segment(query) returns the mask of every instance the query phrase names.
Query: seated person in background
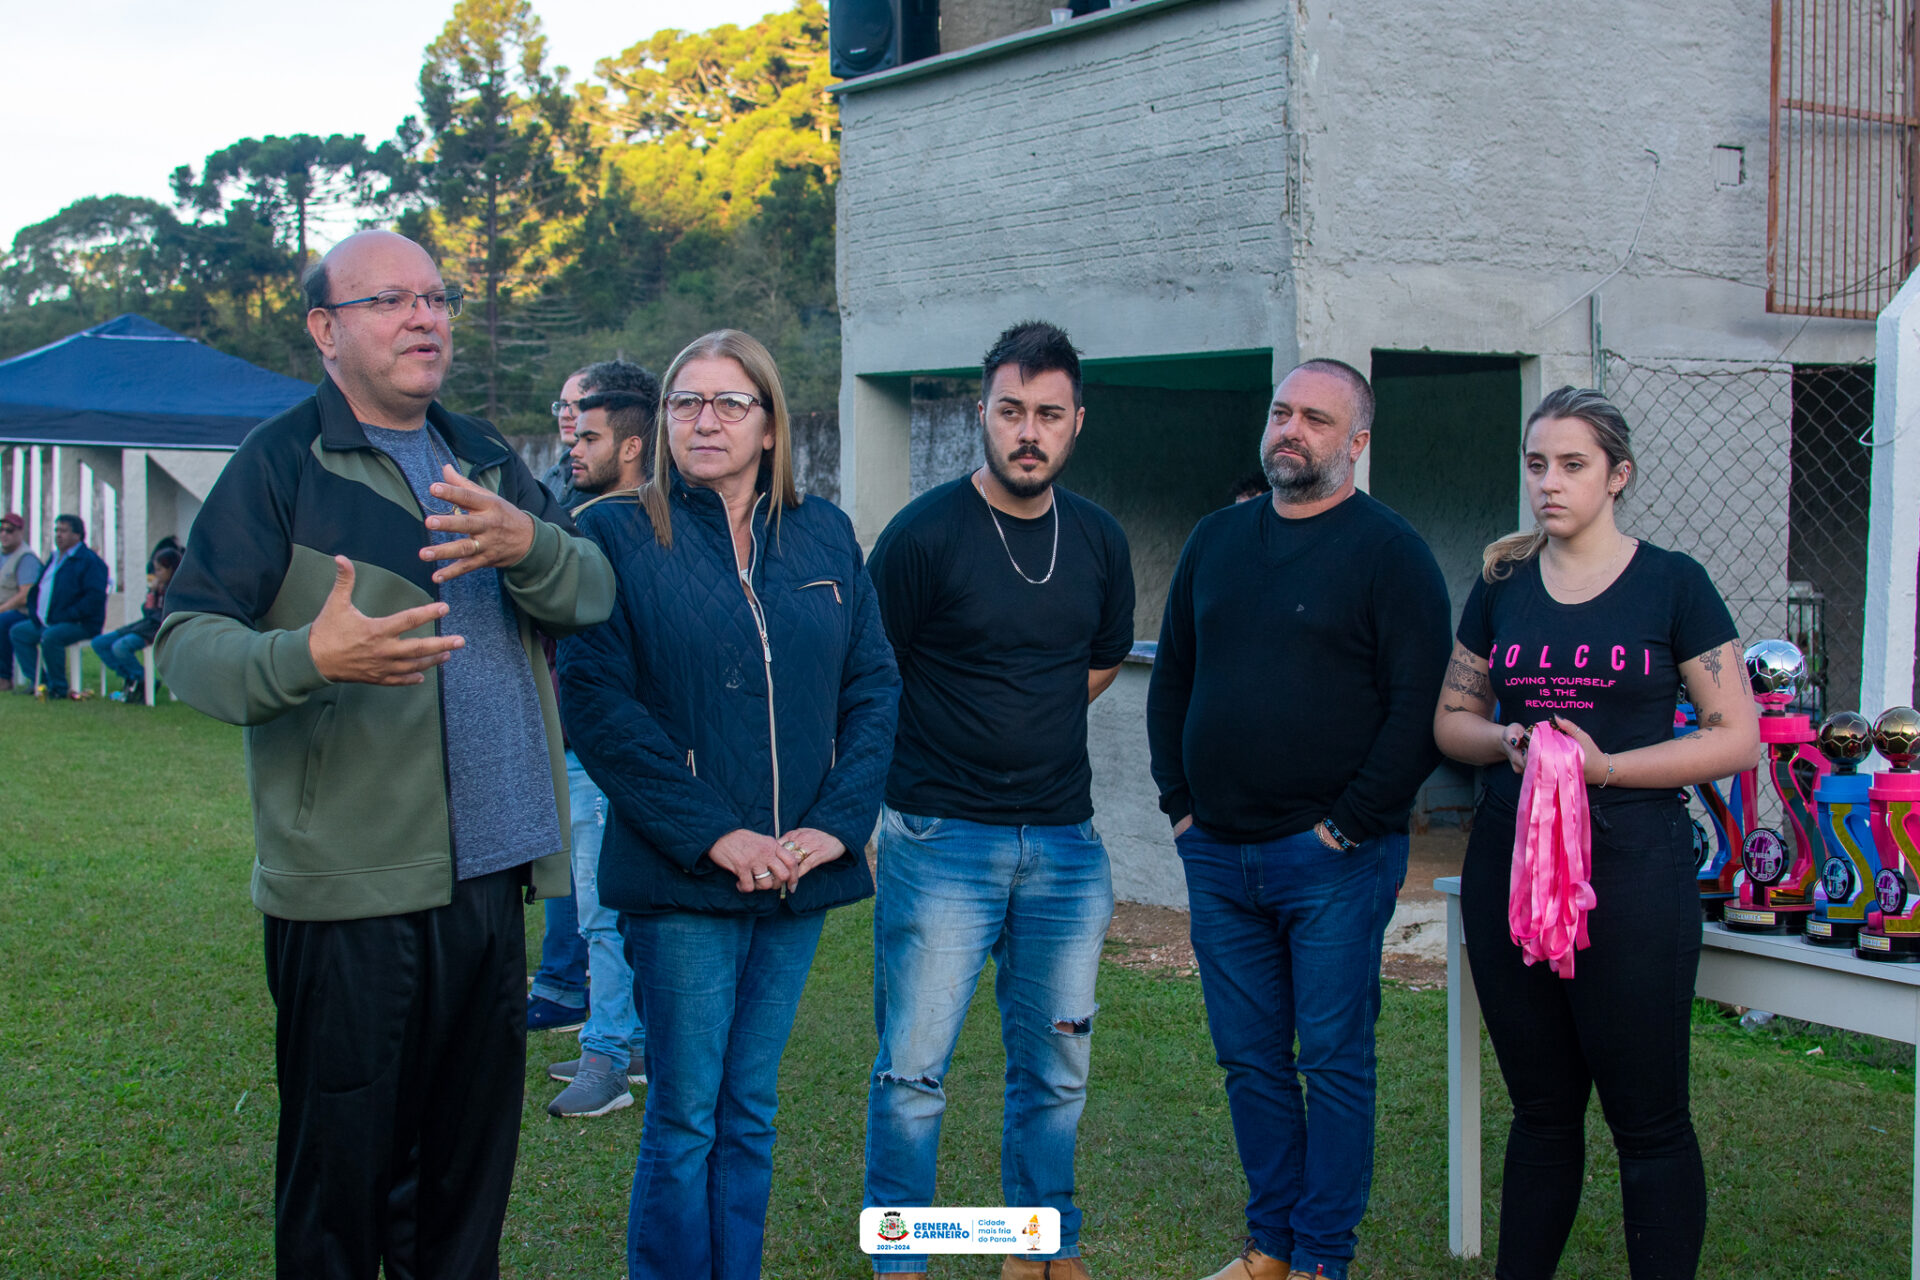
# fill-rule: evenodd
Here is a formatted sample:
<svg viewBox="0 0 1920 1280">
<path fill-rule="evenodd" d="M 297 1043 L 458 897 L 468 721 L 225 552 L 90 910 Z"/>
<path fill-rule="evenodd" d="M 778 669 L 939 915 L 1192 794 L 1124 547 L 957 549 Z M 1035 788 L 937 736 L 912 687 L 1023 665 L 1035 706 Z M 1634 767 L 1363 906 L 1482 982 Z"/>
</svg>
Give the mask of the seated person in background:
<svg viewBox="0 0 1920 1280">
<path fill-rule="evenodd" d="M 0 517 L 0 691 L 12 689 L 13 661 L 10 633 L 13 626 L 30 618 L 27 606 L 32 587 L 39 579 L 43 566 L 37 554 L 24 544 L 24 521 L 20 514 L 9 512 Z"/>
<path fill-rule="evenodd" d="M 17 657 L 22 668 L 33 676 L 33 653 L 38 649 L 40 667 L 37 682 L 44 686 L 51 701 L 79 695 L 67 687 L 65 661 L 67 646 L 99 634 L 103 628 L 109 575 L 106 563 L 85 544 L 85 524 L 78 514 L 62 514 L 55 519 L 55 554 L 29 595 L 29 618 L 11 627 L 11 657 Z"/>
<path fill-rule="evenodd" d="M 123 690 L 115 699 L 132 705 L 144 699 L 144 667 L 138 656 L 157 634 L 163 616 L 165 592 L 182 554 L 172 547 L 161 547 L 154 555 L 149 590 L 142 606 L 142 617 L 132 624 L 98 636 L 91 641 L 91 647 L 106 668 L 119 675 L 124 682 Z"/>
</svg>

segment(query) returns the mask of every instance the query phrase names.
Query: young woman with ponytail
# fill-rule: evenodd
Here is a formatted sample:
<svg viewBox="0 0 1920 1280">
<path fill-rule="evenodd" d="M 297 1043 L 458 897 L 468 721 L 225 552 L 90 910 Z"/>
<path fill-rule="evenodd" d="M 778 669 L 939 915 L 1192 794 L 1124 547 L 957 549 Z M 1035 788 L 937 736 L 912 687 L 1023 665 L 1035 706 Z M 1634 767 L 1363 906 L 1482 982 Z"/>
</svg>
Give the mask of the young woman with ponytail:
<svg viewBox="0 0 1920 1280">
<path fill-rule="evenodd" d="M 1694 1276 L 1707 1218 L 1705 1179 L 1688 1100 L 1689 1025 L 1702 922 L 1681 787 L 1735 773 L 1758 757 L 1758 726 L 1732 618 L 1705 571 L 1691 557 L 1634 539 L 1618 529 L 1614 511 L 1636 474 L 1626 421 L 1598 391 L 1563 387 L 1547 396 L 1528 419 L 1523 439 L 1525 489 L 1537 527 L 1491 543 L 1463 614 L 1434 722 L 1435 741 L 1451 758 L 1488 767 L 1466 854 L 1462 903 L 1471 968 L 1514 1111 L 1505 1160 L 1496 1275 L 1502 1280 L 1535 1280 L 1553 1275 L 1571 1228 L 1584 1180 L 1584 1119 L 1596 1086 L 1619 1155 L 1628 1261 L 1633 1278 Z M 1592 907 L 1585 918 L 1590 944 L 1568 978 L 1526 960 L 1510 929 L 1509 904 L 1518 801 L 1530 734 L 1545 723 L 1580 746 L 1590 819 Z M 1683 689 L 1698 711 L 1700 730 L 1676 741 L 1671 716 Z"/>
</svg>

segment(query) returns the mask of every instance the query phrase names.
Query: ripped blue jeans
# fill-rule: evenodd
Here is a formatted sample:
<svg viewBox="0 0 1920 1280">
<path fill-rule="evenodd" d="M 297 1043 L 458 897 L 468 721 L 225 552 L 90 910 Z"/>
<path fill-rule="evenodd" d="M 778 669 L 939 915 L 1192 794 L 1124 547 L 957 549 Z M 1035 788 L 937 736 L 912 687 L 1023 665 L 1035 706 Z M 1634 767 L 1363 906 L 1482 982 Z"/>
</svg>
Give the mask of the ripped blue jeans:
<svg viewBox="0 0 1920 1280">
<path fill-rule="evenodd" d="M 1006 826 L 903 814 L 886 808 L 878 840 L 875 928 L 875 1017 L 880 1040 L 868 1101 L 865 1204 L 904 1208 L 936 1205 L 935 1165 L 946 1098 L 943 1085 L 972 996 L 989 954 L 996 965 L 995 988 L 1007 1061 L 1001 1161 L 1005 1205 L 1058 1208 L 1062 1226 L 1059 1257 L 1078 1256 L 1081 1215 L 1073 1203 L 1075 1135 L 1086 1097 L 1098 965 L 1114 902 L 1108 857 L 1094 826 Z M 926 1270 L 921 1254 L 874 1257 L 877 1272 Z"/>
</svg>

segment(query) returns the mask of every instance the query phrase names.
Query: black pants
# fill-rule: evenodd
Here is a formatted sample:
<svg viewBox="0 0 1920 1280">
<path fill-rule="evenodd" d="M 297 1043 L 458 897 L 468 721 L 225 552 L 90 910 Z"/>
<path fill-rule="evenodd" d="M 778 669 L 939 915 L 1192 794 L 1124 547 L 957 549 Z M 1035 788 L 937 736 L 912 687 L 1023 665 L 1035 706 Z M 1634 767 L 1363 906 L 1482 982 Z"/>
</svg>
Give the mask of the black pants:
<svg viewBox="0 0 1920 1280">
<path fill-rule="evenodd" d="M 384 1261 L 388 1280 L 491 1280 L 498 1275 L 498 1248 L 516 1157 L 524 1086 L 526 971 L 522 905 L 523 868 L 458 882 L 446 907 L 389 917 L 331 922 L 265 920 L 266 970 L 277 1013 L 276 1059 L 281 1103 L 275 1189 L 275 1244 L 278 1277 L 373 1280 Z"/>
<path fill-rule="evenodd" d="M 1691 1004 L 1700 948 L 1700 914 L 1689 828 L 1680 804 L 1660 799 L 1594 811 L 1592 877 L 1598 905 L 1587 916 L 1591 947 L 1577 954 L 1576 977 L 1562 980 L 1543 963 L 1526 966 L 1509 933 L 1507 910 L 1515 819 L 1481 803 L 1466 853 L 1461 904 L 1471 969 L 1514 1112 L 1505 1159 L 1497 1268 L 1499 1280 L 1535 1280 L 1553 1275 L 1572 1225 L 1584 1180 L 1585 1113 L 1595 1086 L 1619 1155 L 1628 1260 L 1634 1280 L 1694 1277 L 1705 1231 L 1706 1193 L 1702 1160 L 1690 1117 L 1688 1084 Z"/>
</svg>

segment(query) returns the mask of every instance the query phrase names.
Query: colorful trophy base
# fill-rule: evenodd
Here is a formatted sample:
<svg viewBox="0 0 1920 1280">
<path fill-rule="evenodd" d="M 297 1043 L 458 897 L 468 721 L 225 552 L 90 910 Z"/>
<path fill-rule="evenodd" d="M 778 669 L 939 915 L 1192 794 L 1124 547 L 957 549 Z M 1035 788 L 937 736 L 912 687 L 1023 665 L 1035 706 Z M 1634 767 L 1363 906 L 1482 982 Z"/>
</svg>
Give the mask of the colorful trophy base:
<svg viewBox="0 0 1920 1280">
<path fill-rule="evenodd" d="M 1722 921 L 1724 908 L 1737 897 L 1735 893 L 1715 889 L 1709 890 L 1703 889 L 1699 895 L 1703 921 Z"/>
<path fill-rule="evenodd" d="M 1729 903 L 1723 908 L 1722 923 L 1730 930 L 1749 933 L 1780 935 L 1803 934 L 1814 909 L 1813 904 L 1778 906 L 1774 905 L 1758 906 Z"/>
<path fill-rule="evenodd" d="M 1865 926 L 1864 921 L 1828 920 L 1816 914 L 1806 922 L 1805 931 L 1802 940 L 1809 945 L 1843 949 L 1855 946 L 1857 937 Z"/>
<path fill-rule="evenodd" d="M 1855 946 L 1855 956 L 1864 960 L 1898 963 L 1920 963 L 1920 934 L 1901 933 L 1889 934 L 1864 928 L 1858 935 Z"/>
</svg>

